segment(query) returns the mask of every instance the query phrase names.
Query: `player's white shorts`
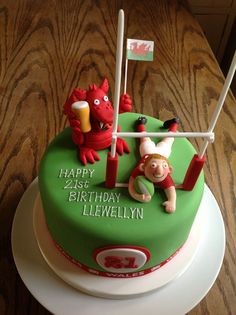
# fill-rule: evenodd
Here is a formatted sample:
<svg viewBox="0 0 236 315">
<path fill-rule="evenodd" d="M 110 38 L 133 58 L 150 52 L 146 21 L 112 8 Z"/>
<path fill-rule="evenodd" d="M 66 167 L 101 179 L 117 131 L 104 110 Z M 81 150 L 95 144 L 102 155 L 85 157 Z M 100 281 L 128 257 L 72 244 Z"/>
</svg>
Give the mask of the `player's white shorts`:
<svg viewBox="0 0 236 315">
<path fill-rule="evenodd" d="M 141 143 L 139 148 L 141 157 L 142 157 L 147 154 L 159 154 L 167 158 L 170 156 L 171 152 L 172 145 L 174 140 L 174 138 L 170 137 L 172 138 L 165 138 L 156 144 L 149 138 L 149 141 L 147 137 L 146 140 Z"/>
</svg>

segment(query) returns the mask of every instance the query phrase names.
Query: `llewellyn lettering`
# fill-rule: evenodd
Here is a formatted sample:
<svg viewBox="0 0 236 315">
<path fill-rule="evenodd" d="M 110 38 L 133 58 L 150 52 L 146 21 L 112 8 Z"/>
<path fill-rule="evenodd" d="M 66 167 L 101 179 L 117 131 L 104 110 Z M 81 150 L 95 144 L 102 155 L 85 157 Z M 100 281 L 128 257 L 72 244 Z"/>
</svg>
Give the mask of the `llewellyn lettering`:
<svg viewBox="0 0 236 315">
<path fill-rule="evenodd" d="M 97 205 L 91 205 L 84 204 L 82 211 L 82 216 L 99 217 L 115 218 L 124 219 L 136 219 L 138 220 L 143 219 L 144 211 L 143 213 L 143 208 L 133 207 L 135 208 L 123 206 Z"/>
</svg>

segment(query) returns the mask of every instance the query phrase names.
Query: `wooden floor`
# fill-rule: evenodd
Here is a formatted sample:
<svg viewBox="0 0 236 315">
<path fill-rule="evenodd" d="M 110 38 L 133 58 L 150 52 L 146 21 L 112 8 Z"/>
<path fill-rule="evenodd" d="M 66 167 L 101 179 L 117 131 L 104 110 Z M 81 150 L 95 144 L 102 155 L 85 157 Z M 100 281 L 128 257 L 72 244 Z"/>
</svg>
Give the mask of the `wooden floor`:
<svg viewBox="0 0 236 315">
<path fill-rule="evenodd" d="M 182 1 L 148 0 L 107 1 L 97 0 L 72 1 L 54 0 L 0 0 L 0 7 L 0 314 L 13 315 L 13 314 L 34 315 L 50 314 L 33 297 L 25 287 L 16 270 L 12 256 L 10 239 L 12 223 L 16 208 L 24 192 L 38 173 L 39 163 L 48 144 L 67 124 L 62 111 L 63 104 L 74 87 L 86 88 L 92 83 L 99 84 L 104 76 L 108 78 L 110 85 L 110 99 L 114 97 L 115 62 L 117 19 L 118 9 L 123 8 L 125 12 L 125 36 L 129 38 L 151 39 L 155 41 L 155 58 L 153 62 L 129 62 L 127 91 L 133 99 L 133 111 L 151 115 L 162 120 L 168 119 L 173 116 L 179 116 L 181 120 L 181 131 L 206 131 L 224 82 L 224 78 L 204 36 L 203 32 Z M 208 147 L 205 169 L 206 182 L 213 192 L 221 208 L 226 230 L 226 249 L 224 263 L 215 284 L 205 298 L 189 314 L 194 315 L 208 314 L 221 315 L 236 314 L 236 203 L 235 199 L 236 147 L 236 105 L 231 92 L 226 101 L 215 130 L 216 142 Z M 193 144 L 197 149 L 202 142 L 194 140 Z"/>
</svg>

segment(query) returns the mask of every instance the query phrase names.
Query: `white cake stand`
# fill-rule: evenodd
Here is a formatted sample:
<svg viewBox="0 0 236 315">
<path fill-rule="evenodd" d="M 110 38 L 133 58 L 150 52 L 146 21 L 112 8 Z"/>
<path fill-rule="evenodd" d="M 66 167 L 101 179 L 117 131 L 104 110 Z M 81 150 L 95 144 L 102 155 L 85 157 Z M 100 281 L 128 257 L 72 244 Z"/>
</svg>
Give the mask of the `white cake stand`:
<svg viewBox="0 0 236 315">
<path fill-rule="evenodd" d="M 181 276 L 152 292 L 134 299 L 133 298 L 118 300 L 94 297 L 83 293 L 75 289 L 57 276 L 47 264 L 41 254 L 34 236 L 33 225 L 33 210 L 36 198 L 38 194 L 37 178 L 30 186 L 23 196 L 18 206 L 15 216 L 12 229 L 12 246 L 14 259 L 19 273 L 26 286 L 37 300 L 46 308 L 51 312 L 58 315 L 62 314 L 75 315 L 90 315 L 95 313 L 98 315 L 108 315 L 128 314 L 143 315 L 144 312 L 150 315 L 159 314 L 163 315 L 178 314 L 184 314 L 192 309 L 207 293 L 213 284 L 219 272 L 223 259 L 225 247 L 225 233 L 223 220 L 218 205 L 209 189 L 206 185 L 201 207 L 203 207 L 202 214 L 202 218 L 205 222 L 201 231 L 202 236 L 199 240 L 198 245 L 198 249 L 195 253 L 194 259 L 188 268 Z M 144 281 L 145 277 L 129 279 L 130 280 Z M 124 279 L 107 279 L 112 281 Z M 89 277 L 94 276 L 86 273 Z M 182 253 L 180 251 L 176 258 Z"/>
</svg>

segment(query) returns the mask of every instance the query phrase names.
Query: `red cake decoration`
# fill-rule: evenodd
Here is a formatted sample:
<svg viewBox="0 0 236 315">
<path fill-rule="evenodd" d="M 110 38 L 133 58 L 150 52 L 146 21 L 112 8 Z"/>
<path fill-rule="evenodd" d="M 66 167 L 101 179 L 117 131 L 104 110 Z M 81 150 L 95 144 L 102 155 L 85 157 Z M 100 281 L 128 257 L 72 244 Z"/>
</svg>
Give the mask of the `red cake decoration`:
<svg viewBox="0 0 236 315">
<path fill-rule="evenodd" d="M 100 159 L 97 151 L 110 147 L 112 142 L 112 132 L 114 111 L 113 106 L 107 95 L 109 87 L 107 78 L 105 78 L 99 87 L 94 84 L 90 85 L 88 90 L 84 90 L 77 88 L 74 89 L 71 95 L 64 105 L 64 114 L 67 115 L 72 131 L 72 140 L 78 148 L 80 161 L 85 165 L 88 163 L 94 163 Z M 130 96 L 125 94 L 120 97 L 119 109 L 119 113 L 122 113 L 131 111 L 132 103 Z M 129 148 L 125 140 L 119 138 L 116 145 L 116 150 L 121 156 L 124 152 L 129 153 Z"/>
</svg>

